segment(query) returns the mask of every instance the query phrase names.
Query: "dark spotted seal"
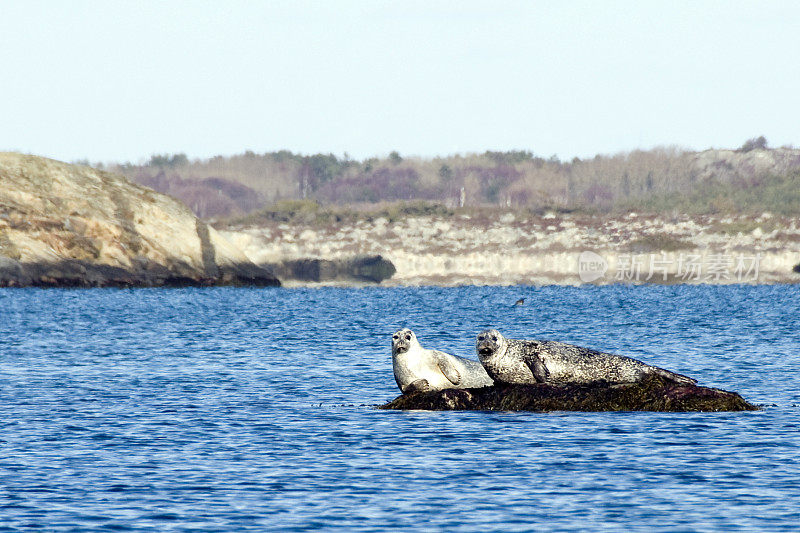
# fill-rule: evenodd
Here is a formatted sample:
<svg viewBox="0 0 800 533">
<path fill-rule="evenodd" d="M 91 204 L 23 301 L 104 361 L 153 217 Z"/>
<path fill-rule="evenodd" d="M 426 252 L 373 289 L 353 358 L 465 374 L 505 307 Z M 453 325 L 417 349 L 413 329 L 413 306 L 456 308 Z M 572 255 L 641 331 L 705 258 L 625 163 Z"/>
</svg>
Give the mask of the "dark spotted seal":
<svg viewBox="0 0 800 533">
<path fill-rule="evenodd" d="M 489 329 L 477 334 L 476 349 L 480 360 L 489 375 L 495 382 L 514 384 L 551 383 L 588 383 L 602 381 L 615 383 L 636 382 L 648 375 L 655 374 L 677 383 L 688 384 L 696 383 L 695 379 L 657 367 L 652 366 L 635 359 L 554 341 L 522 340 L 506 339 L 497 330 Z"/>
<path fill-rule="evenodd" d="M 403 393 L 421 390 L 439 390 L 449 388 L 476 388 L 493 385 L 493 382 L 479 362 L 452 355 L 444 352 L 422 348 L 413 331 L 405 327 L 394 334 L 392 340 L 392 357 L 395 380 Z"/>
</svg>

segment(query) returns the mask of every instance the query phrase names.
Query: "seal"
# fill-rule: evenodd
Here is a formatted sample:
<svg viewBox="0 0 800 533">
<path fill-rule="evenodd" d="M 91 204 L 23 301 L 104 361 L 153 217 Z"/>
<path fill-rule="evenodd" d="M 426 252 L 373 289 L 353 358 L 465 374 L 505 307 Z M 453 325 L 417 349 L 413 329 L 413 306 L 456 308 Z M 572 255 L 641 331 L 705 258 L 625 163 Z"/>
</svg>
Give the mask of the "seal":
<svg viewBox="0 0 800 533">
<path fill-rule="evenodd" d="M 477 335 L 476 348 L 479 359 L 494 382 L 512 384 L 555 383 L 589 383 L 603 381 L 613 383 L 624 383 L 637 382 L 649 375 L 657 375 L 679 384 L 695 384 L 696 380 L 628 357 L 612 354 L 555 341 L 523 340 L 506 339 L 496 329 L 487 329 Z"/>
<path fill-rule="evenodd" d="M 493 381 L 479 362 L 460 357 L 436 350 L 426 349 L 421 346 L 412 330 L 404 328 L 395 333 L 392 338 L 392 359 L 395 379 L 402 393 L 418 391 L 438 390 L 450 388 L 478 388 L 492 385 Z"/>
</svg>

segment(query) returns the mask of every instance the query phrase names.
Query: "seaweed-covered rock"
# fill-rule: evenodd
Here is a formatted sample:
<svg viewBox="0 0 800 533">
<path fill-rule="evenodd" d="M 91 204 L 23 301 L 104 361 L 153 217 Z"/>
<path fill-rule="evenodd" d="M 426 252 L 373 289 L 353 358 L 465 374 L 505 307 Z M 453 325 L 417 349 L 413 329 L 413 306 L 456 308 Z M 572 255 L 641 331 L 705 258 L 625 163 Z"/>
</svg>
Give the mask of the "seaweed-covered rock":
<svg viewBox="0 0 800 533">
<path fill-rule="evenodd" d="M 759 409 L 745 400 L 738 393 L 694 385 L 680 385 L 657 376 L 653 376 L 637 383 L 612 384 L 603 382 L 591 384 L 560 384 L 502 385 L 477 389 L 450 389 L 428 392 L 419 392 L 401 396 L 378 408 L 400 410 L 466 410 L 511 411 L 655 411 L 673 412 L 694 411 L 748 411 Z"/>
</svg>

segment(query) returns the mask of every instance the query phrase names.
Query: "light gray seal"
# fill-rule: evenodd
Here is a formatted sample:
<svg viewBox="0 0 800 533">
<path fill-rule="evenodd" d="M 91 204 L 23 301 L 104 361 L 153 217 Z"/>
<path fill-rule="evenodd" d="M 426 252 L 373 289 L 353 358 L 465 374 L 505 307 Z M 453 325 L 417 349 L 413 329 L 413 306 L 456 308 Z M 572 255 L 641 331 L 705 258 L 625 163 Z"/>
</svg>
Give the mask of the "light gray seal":
<svg viewBox="0 0 800 533">
<path fill-rule="evenodd" d="M 679 384 L 695 384 L 696 380 L 661 368 L 652 366 L 635 359 L 554 341 L 524 340 L 505 339 L 496 329 L 489 329 L 477 334 L 476 349 L 480 360 L 489 375 L 497 383 L 520 384 L 547 383 L 588 383 L 602 381 L 613 383 L 624 383 L 637 382 L 649 375 L 657 375 Z"/>
<path fill-rule="evenodd" d="M 396 332 L 392 338 L 392 356 L 394 375 L 397 383 L 403 393 L 417 391 L 438 390 L 450 388 L 478 388 L 492 385 L 493 381 L 479 362 L 460 357 L 436 350 L 426 349 L 421 346 L 412 330 L 405 328 Z"/>
</svg>

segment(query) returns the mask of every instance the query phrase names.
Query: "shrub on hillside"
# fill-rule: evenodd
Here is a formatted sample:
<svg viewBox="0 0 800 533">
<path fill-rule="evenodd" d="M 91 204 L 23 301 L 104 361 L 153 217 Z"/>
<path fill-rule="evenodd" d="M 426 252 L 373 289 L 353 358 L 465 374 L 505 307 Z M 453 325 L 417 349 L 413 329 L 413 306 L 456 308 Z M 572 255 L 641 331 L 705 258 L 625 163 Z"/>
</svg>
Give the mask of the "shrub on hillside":
<svg viewBox="0 0 800 533">
<path fill-rule="evenodd" d="M 760 137 L 748 139 L 738 150 L 740 152 L 748 152 L 757 149 L 767 149 L 767 139 L 763 136 L 758 136 Z"/>
</svg>

